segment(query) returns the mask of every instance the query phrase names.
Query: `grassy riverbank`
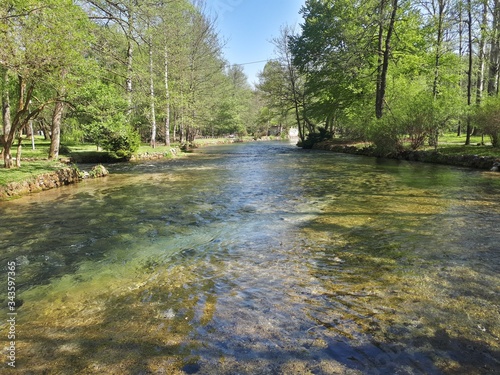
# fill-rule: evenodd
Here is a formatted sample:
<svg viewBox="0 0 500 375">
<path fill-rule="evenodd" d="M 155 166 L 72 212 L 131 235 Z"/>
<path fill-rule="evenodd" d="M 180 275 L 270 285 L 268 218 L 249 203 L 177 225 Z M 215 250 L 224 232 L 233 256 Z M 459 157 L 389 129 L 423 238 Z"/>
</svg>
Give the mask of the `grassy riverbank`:
<svg viewBox="0 0 500 375">
<path fill-rule="evenodd" d="M 393 153 L 385 154 L 384 157 L 394 159 L 423 162 L 436 164 L 451 165 L 471 168 L 476 169 L 489 170 L 500 162 L 500 149 L 492 147 L 491 143 L 481 137 L 471 137 L 471 144 L 466 146 L 465 144 L 465 136 L 462 137 L 452 134 L 441 135 L 437 149 L 433 146 L 425 146 L 416 151 L 410 149 L 409 144 L 404 144 L 405 149 L 401 151 Z M 313 145 L 313 149 L 326 150 L 336 152 L 380 157 L 380 154 L 372 144 L 368 142 L 351 141 L 339 138 L 318 142 Z"/>
<path fill-rule="evenodd" d="M 0 167 L 0 186 L 6 186 L 10 183 L 16 183 L 26 181 L 41 175 L 57 171 L 72 163 L 86 163 L 93 164 L 109 162 L 110 160 L 107 151 L 98 151 L 95 145 L 87 144 L 81 144 L 73 146 L 62 146 L 60 152 L 60 161 L 51 161 L 47 160 L 50 142 L 40 137 L 35 137 L 35 149 L 32 149 L 30 140 L 25 140 L 22 151 L 22 157 L 21 168 L 17 168 L 5 169 Z M 133 159 L 175 157 L 179 157 L 184 154 L 180 151 L 181 144 L 172 142 L 171 146 L 159 145 L 154 148 L 146 144 L 141 145 Z M 206 139 L 197 139 L 194 144 L 194 147 L 200 147 L 218 144 L 231 143 L 236 140 L 232 138 L 208 138 Z M 13 158 L 17 157 L 14 152 Z"/>
<path fill-rule="evenodd" d="M 31 149 L 31 145 L 27 140 L 23 150 L 21 168 L 4 169 L 0 167 L 0 186 L 6 186 L 10 183 L 16 183 L 29 180 L 41 175 L 59 170 L 63 168 L 72 162 L 81 163 L 97 163 L 109 161 L 109 157 L 105 151 L 98 151 L 95 145 L 84 144 L 67 147 L 61 146 L 60 161 L 48 161 L 47 157 L 50 143 L 38 136 L 35 140 L 35 149 Z M 487 137 L 483 146 L 483 140 L 481 136 L 471 137 L 471 145 L 464 146 L 465 136 L 458 137 L 454 134 L 441 135 L 437 153 L 448 156 L 471 156 L 500 158 L 500 149 L 492 147 Z M 155 159 L 167 157 L 171 158 L 183 156 L 180 143 L 174 143 L 169 146 L 160 145 L 155 148 L 145 144 L 141 145 L 133 159 L 139 159 L 148 158 Z M 209 138 L 205 139 L 197 139 L 192 147 L 201 147 L 218 144 L 232 143 L 239 140 L 232 138 Z M 327 143 L 331 145 L 355 147 L 360 150 L 369 146 L 369 143 L 353 142 L 347 142 L 341 139 L 336 139 Z M 433 152 L 434 148 L 427 145 L 422 151 Z M 247 137 L 241 141 L 251 141 L 252 137 Z"/>
</svg>

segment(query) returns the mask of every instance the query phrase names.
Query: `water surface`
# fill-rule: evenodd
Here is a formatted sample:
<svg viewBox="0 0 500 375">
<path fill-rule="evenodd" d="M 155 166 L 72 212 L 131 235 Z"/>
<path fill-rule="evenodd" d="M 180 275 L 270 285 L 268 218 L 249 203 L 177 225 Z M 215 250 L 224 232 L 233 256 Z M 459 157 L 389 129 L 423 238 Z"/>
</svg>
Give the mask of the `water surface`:
<svg viewBox="0 0 500 375">
<path fill-rule="evenodd" d="M 112 176 L 0 204 L 0 260 L 6 275 L 8 261 L 17 260 L 18 315 L 17 320 L 17 372 L 24 374 L 464 374 L 500 374 L 500 202 L 500 178 L 496 174 L 463 169 L 302 150 L 286 143 L 252 143 L 204 148 L 184 159 L 111 166 Z M 7 302 L 3 293 L 2 313 L 5 318 Z"/>
</svg>

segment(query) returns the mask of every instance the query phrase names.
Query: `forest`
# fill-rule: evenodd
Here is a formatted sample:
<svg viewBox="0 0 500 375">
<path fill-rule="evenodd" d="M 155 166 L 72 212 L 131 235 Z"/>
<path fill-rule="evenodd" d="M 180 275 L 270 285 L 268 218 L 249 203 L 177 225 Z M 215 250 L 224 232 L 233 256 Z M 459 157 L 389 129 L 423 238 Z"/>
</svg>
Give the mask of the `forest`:
<svg viewBox="0 0 500 375">
<path fill-rule="evenodd" d="M 135 150 L 141 142 L 148 142 L 153 147 L 160 143 L 168 145 L 171 140 L 192 141 L 197 136 L 215 136 L 223 134 L 254 132 L 256 98 L 240 66 L 231 66 L 222 55 L 223 40 L 216 32 L 215 18 L 207 16 L 203 2 L 193 3 L 187 0 L 154 1 L 66 0 L 6 0 L 0 7 L 0 59 L 2 102 L 2 153 L 5 167 L 9 168 L 20 164 L 22 141 L 34 132 L 50 139 L 49 159 L 58 159 L 59 147 L 88 142 L 113 152 L 117 157 L 126 156 Z"/>
<path fill-rule="evenodd" d="M 285 99 L 298 126 L 303 147 L 310 147 L 316 142 L 335 136 L 370 141 L 380 154 L 396 153 L 404 149 L 417 150 L 425 145 L 437 147 L 440 135 L 451 130 L 464 137 L 464 143 L 469 146 L 471 135 L 484 135 L 493 147 L 500 147 L 500 104 L 498 97 L 500 42 L 500 0 L 440 0 L 418 1 L 392 0 L 307 0 L 301 11 L 303 20 L 299 27 L 283 27 L 280 37 L 275 39 L 278 55 L 278 59 L 267 64 L 262 74 L 265 79 L 261 88 L 273 96 L 275 103 Z M 278 81 L 287 82 L 287 86 L 277 84 Z"/>
<path fill-rule="evenodd" d="M 290 128 L 298 128 L 299 145 L 307 148 L 320 141 L 334 137 L 371 142 L 381 154 L 438 145 L 440 134 L 451 131 L 464 136 L 464 144 L 470 144 L 470 135 L 483 135 L 483 142 L 500 147 L 500 100 L 498 96 L 500 53 L 500 0 L 440 0 L 418 1 L 396 0 L 307 0 L 301 10 L 302 21 L 298 26 L 283 25 L 279 34 L 272 39 L 277 54 L 265 64 L 255 88 L 248 83 L 242 67 L 226 61 L 223 53 L 224 39 L 217 31 L 217 16 L 210 16 L 203 1 L 176 0 L 126 1 L 101 0 L 5 0 L 0 7 L 0 74 L 2 110 L 0 137 L 5 168 L 20 166 L 22 142 L 34 133 L 50 140 L 49 160 L 57 160 L 61 147 L 88 142 L 111 152 L 118 158 L 129 157 L 142 143 L 170 145 L 170 141 L 191 142 L 197 137 L 217 137 L 231 134 L 259 136 L 268 134 L 272 126 L 286 136 Z"/>
</svg>

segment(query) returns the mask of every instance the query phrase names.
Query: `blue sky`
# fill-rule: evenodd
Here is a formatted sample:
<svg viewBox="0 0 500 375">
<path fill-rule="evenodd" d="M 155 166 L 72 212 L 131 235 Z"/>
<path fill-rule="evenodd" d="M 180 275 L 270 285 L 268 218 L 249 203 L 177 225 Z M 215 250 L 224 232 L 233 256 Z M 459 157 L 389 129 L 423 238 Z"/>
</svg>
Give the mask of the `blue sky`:
<svg viewBox="0 0 500 375">
<path fill-rule="evenodd" d="M 280 35 L 280 29 L 282 25 L 298 26 L 302 19 L 298 13 L 305 0 L 206 0 L 206 12 L 210 15 L 217 14 L 217 28 L 222 39 L 226 41 L 225 47 L 223 51 L 226 59 L 232 64 L 242 64 L 271 59 L 274 55 L 274 46 L 269 40 Z M 257 73 L 263 69 L 265 62 L 242 65 L 250 83 L 257 83 Z"/>
</svg>

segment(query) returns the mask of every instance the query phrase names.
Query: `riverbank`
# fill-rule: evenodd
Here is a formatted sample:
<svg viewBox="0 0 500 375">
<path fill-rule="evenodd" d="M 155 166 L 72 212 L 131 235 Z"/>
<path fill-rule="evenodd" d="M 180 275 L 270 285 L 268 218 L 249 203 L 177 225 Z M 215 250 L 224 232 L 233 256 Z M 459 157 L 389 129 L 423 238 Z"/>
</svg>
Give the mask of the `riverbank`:
<svg viewBox="0 0 500 375">
<path fill-rule="evenodd" d="M 110 174 L 102 164 L 120 162 L 110 157 L 108 152 L 90 150 L 86 147 L 65 148 L 67 152 L 61 155 L 59 164 L 52 162 L 43 157 L 46 153 L 43 147 L 38 147 L 36 151 L 27 150 L 23 153 L 28 157 L 22 158 L 23 166 L 20 168 L 1 171 L 12 175 L 4 175 L 0 180 L 0 201 L 10 200 L 26 195 L 67 185 L 77 183 L 84 179 L 102 177 Z M 139 150 L 129 161 L 152 160 L 183 157 L 194 149 L 214 145 L 249 141 L 253 139 L 225 138 L 207 138 L 197 140 L 193 143 L 177 144 L 170 146 L 159 146 L 155 148 L 148 146 L 142 146 Z M 77 164 L 90 164 L 96 166 L 88 171 L 80 170 Z"/>
<path fill-rule="evenodd" d="M 90 178 L 97 178 L 107 176 L 109 173 L 105 167 L 99 164 L 93 167 L 89 171 L 81 170 L 75 166 L 61 168 L 61 169 L 32 176 L 21 181 L 14 181 L 10 182 L 5 185 L 0 186 L 0 201 L 16 198 L 26 195 L 67 185 L 79 182 L 82 180 Z"/>
<path fill-rule="evenodd" d="M 429 163 L 471 168 L 483 170 L 493 170 L 500 171 L 500 156 L 485 156 L 474 154 L 447 154 L 437 151 L 416 151 L 406 150 L 399 153 L 386 155 L 385 158 L 400 160 Z M 351 144 L 339 144 L 338 142 L 324 141 L 315 144 L 312 149 L 332 151 L 340 153 L 344 153 L 374 157 L 379 157 L 374 147 L 370 146 L 359 147 Z"/>
</svg>

